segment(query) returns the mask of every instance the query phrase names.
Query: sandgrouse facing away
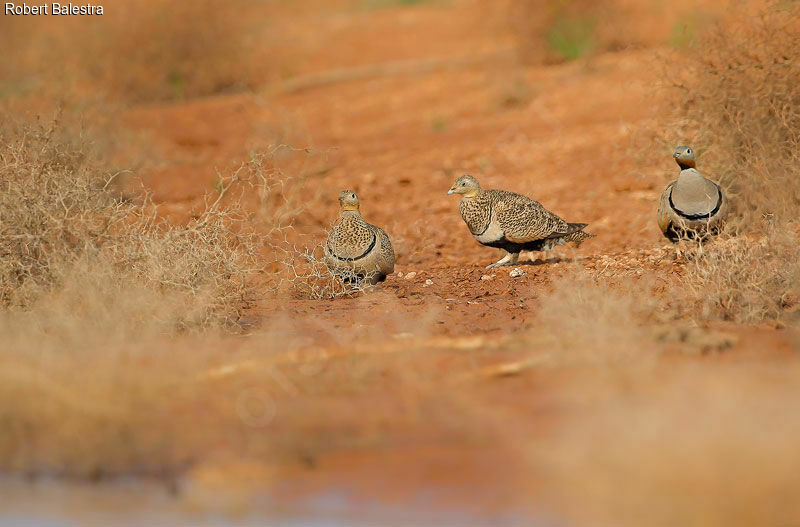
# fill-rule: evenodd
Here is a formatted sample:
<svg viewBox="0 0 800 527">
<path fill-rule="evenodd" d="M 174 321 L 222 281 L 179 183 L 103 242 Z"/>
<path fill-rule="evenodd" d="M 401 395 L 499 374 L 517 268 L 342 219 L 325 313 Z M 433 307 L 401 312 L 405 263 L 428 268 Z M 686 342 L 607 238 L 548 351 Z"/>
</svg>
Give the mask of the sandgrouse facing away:
<svg viewBox="0 0 800 527">
<path fill-rule="evenodd" d="M 658 224 L 664 236 L 673 241 L 686 237 L 697 237 L 701 238 L 718 231 L 728 212 L 727 198 L 721 188 L 715 183 L 702 176 L 696 169 L 694 150 L 687 146 L 679 146 L 674 150 L 673 157 L 681 169 L 678 179 L 668 185 L 661 195 L 657 216 Z"/>
<path fill-rule="evenodd" d="M 352 190 L 343 190 L 338 197 L 341 209 L 340 219 L 329 234 L 324 248 L 326 265 L 335 274 L 347 280 L 374 284 L 385 279 L 394 269 L 395 255 L 389 238 L 384 230 L 366 222 L 359 212 L 359 199 Z"/>
<path fill-rule="evenodd" d="M 538 251 L 547 251 L 558 245 L 573 242 L 578 246 L 584 239 L 595 236 L 583 231 L 587 224 L 583 223 L 569 223 L 546 209 L 537 201 L 516 193 L 499 190 L 483 190 L 476 179 L 470 175 L 464 175 L 456 179 L 448 194 L 462 194 L 459 208 L 461 215 L 474 238 L 483 245 L 504 249 L 507 253 L 501 260 L 486 267 L 490 268 L 516 264 L 521 250 Z"/>
</svg>

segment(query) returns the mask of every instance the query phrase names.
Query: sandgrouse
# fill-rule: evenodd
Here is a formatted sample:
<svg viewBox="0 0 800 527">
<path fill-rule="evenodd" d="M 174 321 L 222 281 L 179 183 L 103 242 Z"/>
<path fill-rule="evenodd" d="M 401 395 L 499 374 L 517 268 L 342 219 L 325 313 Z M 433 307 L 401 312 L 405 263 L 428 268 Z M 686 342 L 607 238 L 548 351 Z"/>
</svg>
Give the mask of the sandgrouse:
<svg viewBox="0 0 800 527">
<path fill-rule="evenodd" d="M 385 279 L 394 269 L 395 255 L 389 238 L 384 230 L 366 222 L 359 212 L 359 199 L 352 190 L 344 190 L 339 195 L 341 214 L 339 220 L 329 234 L 324 248 L 326 264 L 332 272 L 346 280 L 374 284 Z"/>
<path fill-rule="evenodd" d="M 573 242 L 578 245 L 587 238 L 595 236 L 583 231 L 587 224 L 583 223 L 569 223 L 546 209 L 537 201 L 516 193 L 499 190 L 483 190 L 476 179 L 470 175 L 464 175 L 456 179 L 448 193 L 462 195 L 459 207 L 461 215 L 474 238 L 483 245 L 504 249 L 507 253 L 501 260 L 488 266 L 487 269 L 516 263 L 522 250 L 537 251 L 548 251 L 555 246 Z"/>
<path fill-rule="evenodd" d="M 674 150 L 673 157 L 681 169 L 678 179 L 668 185 L 661 195 L 657 216 L 658 224 L 664 236 L 673 241 L 686 237 L 702 238 L 718 231 L 728 212 L 727 199 L 722 189 L 715 183 L 702 176 L 696 169 L 694 150 L 687 146 L 679 146 Z"/>
</svg>

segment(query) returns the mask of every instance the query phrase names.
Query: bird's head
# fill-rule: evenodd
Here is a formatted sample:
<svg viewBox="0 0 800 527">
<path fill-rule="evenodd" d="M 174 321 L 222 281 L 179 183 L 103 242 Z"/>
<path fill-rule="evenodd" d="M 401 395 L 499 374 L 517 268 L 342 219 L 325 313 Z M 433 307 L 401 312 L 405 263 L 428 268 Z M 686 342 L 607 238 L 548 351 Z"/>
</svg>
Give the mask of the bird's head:
<svg viewBox="0 0 800 527">
<path fill-rule="evenodd" d="M 681 169 L 682 170 L 689 168 L 696 168 L 696 159 L 694 150 L 688 146 L 678 146 L 673 153 L 673 157 Z"/>
<path fill-rule="evenodd" d="M 339 193 L 338 199 L 340 204 L 341 211 L 359 211 L 359 201 L 357 196 L 354 191 L 350 190 L 344 190 Z"/>
<path fill-rule="evenodd" d="M 460 194 L 466 197 L 472 197 L 478 194 L 482 190 L 477 180 L 472 175 L 464 175 L 457 178 L 448 192 L 448 194 Z"/>
</svg>

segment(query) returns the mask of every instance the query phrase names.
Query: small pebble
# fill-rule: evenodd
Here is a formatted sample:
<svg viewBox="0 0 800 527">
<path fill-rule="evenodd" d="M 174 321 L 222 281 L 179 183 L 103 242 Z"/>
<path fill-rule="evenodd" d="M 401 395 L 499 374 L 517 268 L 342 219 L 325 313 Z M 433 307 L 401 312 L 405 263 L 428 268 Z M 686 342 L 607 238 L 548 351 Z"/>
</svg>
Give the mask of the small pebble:
<svg viewBox="0 0 800 527">
<path fill-rule="evenodd" d="M 489 275 L 487 274 L 483 274 L 480 279 L 483 280 L 488 281 L 486 280 L 490 280 L 493 278 Z"/>
<path fill-rule="evenodd" d="M 423 287 L 429 287 L 427 286 L 433 285 L 434 282 L 432 280 L 428 279 L 427 278 Z"/>
<path fill-rule="evenodd" d="M 514 268 L 509 274 L 510 277 L 514 278 L 523 276 L 525 273 L 519 268 Z"/>
<path fill-rule="evenodd" d="M 413 271 L 406 274 L 405 277 L 406 280 L 411 280 L 415 277 L 417 273 Z"/>
<path fill-rule="evenodd" d="M 397 274 L 398 277 L 401 278 L 403 277 L 403 273 L 402 271 L 398 271 Z"/>
</svg>

